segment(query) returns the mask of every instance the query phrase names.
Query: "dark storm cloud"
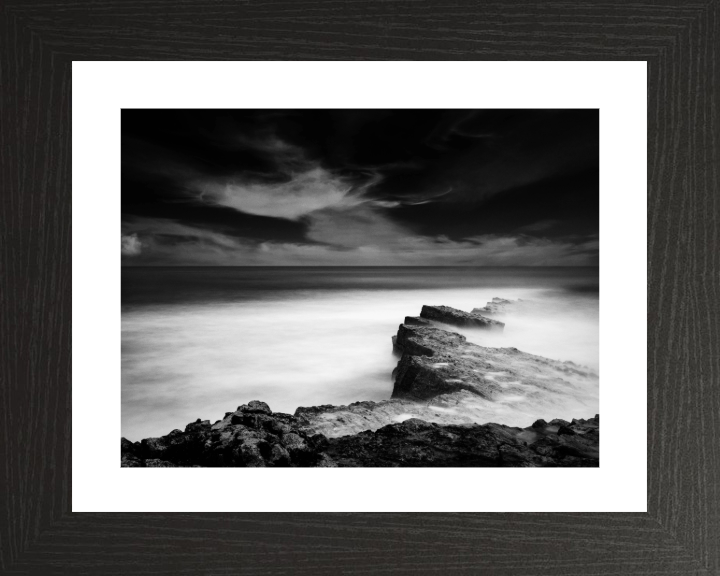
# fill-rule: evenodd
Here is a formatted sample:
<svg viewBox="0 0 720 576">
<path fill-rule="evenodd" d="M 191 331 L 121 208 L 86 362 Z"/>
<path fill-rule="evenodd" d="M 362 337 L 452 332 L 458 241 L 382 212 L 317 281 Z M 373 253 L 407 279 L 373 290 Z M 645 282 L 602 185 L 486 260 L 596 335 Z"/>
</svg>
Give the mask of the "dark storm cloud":
<svg viewBox="0 0 720 576">
<path fill-rule="evenodd" d="M 598 204 L 598 111 L 572 110 L 304 110 L 300 111 L 134 110 L 122 114 L 122 159 L 123 253 L 126 263 L 209 264 L 561 264 L 597 264 Z"/>
</svg>

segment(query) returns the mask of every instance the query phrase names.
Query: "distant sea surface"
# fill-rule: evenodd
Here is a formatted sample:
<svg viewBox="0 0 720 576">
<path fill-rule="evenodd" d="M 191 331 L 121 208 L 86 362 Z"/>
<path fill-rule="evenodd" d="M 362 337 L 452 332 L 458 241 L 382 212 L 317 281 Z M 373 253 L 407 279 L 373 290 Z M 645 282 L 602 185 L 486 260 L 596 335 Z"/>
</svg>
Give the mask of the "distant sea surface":
<svg viewBox="0 0 720 576">
<path fill-rule="evenodd" d="M 257 399 L 267 402 L 274 411 L 293 413 L 297 407 L 389 399 L 393 388 L 391 373 L 398 359 L 392 352 L 391 338 L 406 315 L 418 316 L 423 305 L 445 305 L 469 311 L 496 297 L 533 300 L 531 309 L 497 318 L 507 323 L 503 334 L 461 330 L 471 341 L 484 346 L 511 346 L 527 352 L 598 368 L 598 341 L 599 272 L 597 268 L 535 268 L 247 267 L 126 267 L 122 269 L 122 435 L 133 441 L 165 434 L 199 418 L 214 421 L 241 404 Z M 537 417 L 588 417 L 597 413 L 597 390 L 592 390 L 582 413 L 564 414 L 568 407 L 558 406 L 558 414 Z M 529 415 L 518 413 L 515 418 L 505 415 L 502 424 L 528 426 Z"/>
</svg>

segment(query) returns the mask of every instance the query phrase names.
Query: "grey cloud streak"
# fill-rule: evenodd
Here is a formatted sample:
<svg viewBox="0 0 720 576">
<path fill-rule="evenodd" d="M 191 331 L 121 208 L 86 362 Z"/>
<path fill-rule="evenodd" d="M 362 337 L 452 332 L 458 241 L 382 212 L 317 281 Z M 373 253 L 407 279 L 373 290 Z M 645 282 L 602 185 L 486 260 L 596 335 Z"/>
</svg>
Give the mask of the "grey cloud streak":
<svg viewBox="0 0 720 576">
<path fill-rule="evenodd" d="M 581 244 L 515 236 L 484 235 L 457 242 L 444 237 L 430 238 L 408 235 L 388 221 L 366 214 L 363 223 L 350 235 L 342 235 L 346 222 L 342 217 L 327 219 L 327 214 L 320 214 L 311 226 L 311 235 L 324 243 L 287 243 L 267 241 L 261 242 L 245 240 L 168 220 L 139 220 L 124 224 L 123 243 L 130 237 L 134 246 L 143 246 L 131 255 L 133 265 L 151 265 L 163 263 L 174 265 L 248 265 L 252 266 L 337 265 L 448 266 L 456 265 L 479 266 L 538 266 L 597 265 L 592 255 L 598 249 L 598 241 L 594 238 Z M 363 236 L 362 231 L 374 233 L 369 237 Z M 354 220 L 358 217 L 354 214 L 350 217 Z"/>
<path fill-rule="evenodd" d="M 446 115 L 434 126 L 432 112 L 415 111 L 418 121 L 405 121 L 408 111 L 365 111 L 346 123 L 340 110 L 325 118 L 323 111 L 244 112 L 232 122 L 220 125 L 211 111 L 168 115 L 159 110 L 126 130 L 123 124 L 123 235 L 121 240 L 123 263 L 130 265 L 516 265 L 598 265 L 597 178 L 593 175 L 595 138 L 567 122 L 554 132 L 548 123 L 562 113 L 522 114 L 467 111 Z"/>
</svg>

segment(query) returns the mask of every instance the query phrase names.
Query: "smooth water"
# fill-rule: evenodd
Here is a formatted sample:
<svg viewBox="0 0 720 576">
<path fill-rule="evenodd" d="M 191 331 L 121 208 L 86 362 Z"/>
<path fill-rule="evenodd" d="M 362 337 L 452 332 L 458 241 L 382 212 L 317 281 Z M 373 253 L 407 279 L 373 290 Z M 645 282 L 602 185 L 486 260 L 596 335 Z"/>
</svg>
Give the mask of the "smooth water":
<svg viewBox="0 0 720 576">
<path fill-rule="evenodd" d="M 391 373 L 398 360 L 392 352 L 391 338 L 406 315 L 418 315 L 423 304 L 446 305 L 469 311 L 496 297 L 534 301 L 529 308 L 498 318 L 507 323 L 503 334 L 459 329 L 472 342 L 488 346 L 512 346 L 527 352 L 598 368 L 598 268 L 215 268 L 191 268 L 123 268 L 122 273 L 122 435 L 134 441 L 146 437 L 163 435 L 198 418 L 214 421 L 241 404 L 256 399 L 267 402 L 274 411 L 293 412 L 299 406 L 348 403 L 361 400 L 389 399 L 393 385 Z M 597 410 L 597 391 L 589 396 L 589 416 Z"/>
</svg>

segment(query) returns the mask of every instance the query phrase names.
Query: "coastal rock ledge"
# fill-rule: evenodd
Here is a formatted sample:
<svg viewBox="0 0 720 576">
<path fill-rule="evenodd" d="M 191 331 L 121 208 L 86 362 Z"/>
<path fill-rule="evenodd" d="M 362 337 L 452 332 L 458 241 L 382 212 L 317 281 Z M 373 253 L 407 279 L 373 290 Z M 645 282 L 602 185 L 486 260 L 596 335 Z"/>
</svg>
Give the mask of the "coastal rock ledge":
<svg viewBox="0 0 720 576">
<path fill-rule="evenodd" d="M 496 424 L 474 425 L 441 425 L 414 418 L 385 426 L 375 431 L 367 430 L 358 434 L 331 438 L 318 434 L 307 434 L 298 418 L 287 414 L 271 412 L 264 402 L 253 401 L 212 425 L 207 421 L 197 421 L 187 425 L 185 431 L 175 430 L 163 437 L 147 439 L 134 443 L 122 438 L 121 443 L 122 467 L 449 467 L 598 467 L 599 415 L 587 420 L 553 420 L 549 422 L 540 419 L 528 428 L 515 428 Z"/>
<path fill-rule="evenodd" d="M 419 316 L 424 319 L 431 320 L 455 326 L 489 329 L 502 331 L 504 327 L 504 323 L 493 319 L 488 318 L 476 313 L 470 313 L 447 306 L 430 306 L 424 305 Z"/>
<path fill-rule="evenodd" d="M 266 403 L 252 400 L 214 423 L 201 419 L 161 437 L 134 442 L 121 438 L 121 466 L 126 467 L 593 467 L 599 466 L 599 415 L 583 420 L 539 419 L 525 428 L 488 423 L 509 400 L 534 415 L 551 415 L 557 405 L 582 405 L 586 391 L 597 387 L 598 375 L 583 366 L 528 354 L 513 348 L 488 348 L 467 342 L 465 336 L 442 329 L 434 323 L 448 324 L 451 317 L 463 326 L 474 326 L 463 322 L 480 320 L 505 326 L 499 322 L 446 307 L 424 306 L 419 317 L 406 317 L 393 338 L 394 350 L 402 355 L 393 374 L 395 384 L 391 399 L 378 402 L 365 401 L 343 406 L 324 405 L 298 408 L 294 415 L 272 411 Z M 494 328 L 494 324 L 473 325 Z"/>
</svg>

